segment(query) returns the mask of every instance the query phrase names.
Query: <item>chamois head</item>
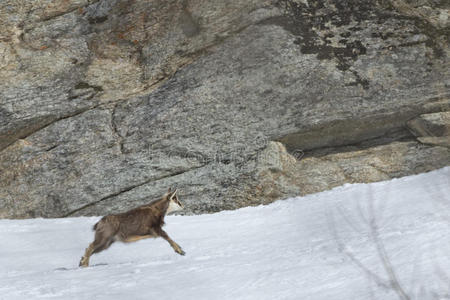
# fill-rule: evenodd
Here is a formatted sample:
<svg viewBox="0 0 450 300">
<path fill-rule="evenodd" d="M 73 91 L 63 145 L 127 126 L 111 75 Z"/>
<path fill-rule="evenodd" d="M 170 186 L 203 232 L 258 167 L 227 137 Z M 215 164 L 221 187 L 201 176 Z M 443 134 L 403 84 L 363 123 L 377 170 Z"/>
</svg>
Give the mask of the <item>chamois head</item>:
<svg viewBox="0 0 450 300">
<path fill-rule="evenodd" d="M 169 201 L 169 205 L 166 214 L 167 212 L 167 214 L 175 211 L 182 210 L 184 207 L 180 201 L 179 200 L 177 194 L 177 189 L 175 189 L 172 193 L 171 188 L 169 188 L 167 194 L 164 195 L 165 198 Z"/>
</svg>

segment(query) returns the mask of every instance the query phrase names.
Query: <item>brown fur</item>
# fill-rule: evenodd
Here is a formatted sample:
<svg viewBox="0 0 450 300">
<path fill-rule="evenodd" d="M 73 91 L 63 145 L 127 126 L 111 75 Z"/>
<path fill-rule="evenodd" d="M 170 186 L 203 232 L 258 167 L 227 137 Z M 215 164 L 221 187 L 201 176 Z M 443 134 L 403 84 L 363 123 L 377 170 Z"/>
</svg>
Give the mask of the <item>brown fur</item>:
<svg viewBox="0 0 450 300">
<path fill-rule="evenodd" d="M 168 241 L 174 250 L 181 255 L 186 254 L 179 245 L 174 242 L 162 228 L 164 224 L 164 218 L 167 213 L 171 200 L 180 205 L 181 205 L 176 194 L 169 189 L 168 193 L 164 195 L 161 199 L 123 213 L 107 215 L 103 217 L 93 228 L 95 231 L 95 240 L 90 244 L 80 262 L 80 266 L 85 267 L 89 265 L 89 259 L 91 255 L 109 248 L 112 243 L 119 241 L 128 243 L 147 238 L 152 238 L 161 237 Z"/>
</svg>

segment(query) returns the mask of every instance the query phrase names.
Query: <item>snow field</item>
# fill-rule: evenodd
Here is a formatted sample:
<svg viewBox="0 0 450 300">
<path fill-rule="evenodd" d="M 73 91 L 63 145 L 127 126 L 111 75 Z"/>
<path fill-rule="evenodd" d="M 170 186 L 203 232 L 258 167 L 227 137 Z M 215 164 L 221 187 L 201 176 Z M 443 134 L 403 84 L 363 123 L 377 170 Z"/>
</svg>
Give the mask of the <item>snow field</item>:
<svg viewBox="0 0 450 300">
<path fill-rule="evenodd" d="M 99 218 L 93 217 L 54 219 L 0 220 L 0 299 L 164 299 L 400 299 L 391 282 L 395 277 L 402 290 L 412 299 L 450 299 L 450 167 L 432 172 L 378 183 L 345 185 L 326 192 L 279 201 L 269 205 L 197 216 L 167 216 L 165 230 L 186 252 L 186 256 L 178 256 L 164 239 L 149 239 L 129 244 L 115 243 L 107 250 L 91 257 L 91 268 L 78 268 L 78 261 L 93 238 L 92 226 Z M 391 265 L 394 271 L 389 275 L 386 271 Z"/>
</svg>

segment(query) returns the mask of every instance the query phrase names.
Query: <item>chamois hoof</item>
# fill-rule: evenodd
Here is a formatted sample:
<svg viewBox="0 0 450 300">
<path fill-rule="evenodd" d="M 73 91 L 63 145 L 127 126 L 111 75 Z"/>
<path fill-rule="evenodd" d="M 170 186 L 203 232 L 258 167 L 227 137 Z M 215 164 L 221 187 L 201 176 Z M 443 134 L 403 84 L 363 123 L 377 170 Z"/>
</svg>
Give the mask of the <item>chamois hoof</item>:
<svg viewBox="0 0 450 300">
<path fill-rule="evenodd" d="M 88 267 L 89 263 L 84 257 L 82 257 L 79 263 L 79 267 Z"/>
<path fill-rule="evenodd" d="M 181 248 L 179 251 L 176 251 L 177 253 L 183 256 L 186 254 Z"/>
</svg>

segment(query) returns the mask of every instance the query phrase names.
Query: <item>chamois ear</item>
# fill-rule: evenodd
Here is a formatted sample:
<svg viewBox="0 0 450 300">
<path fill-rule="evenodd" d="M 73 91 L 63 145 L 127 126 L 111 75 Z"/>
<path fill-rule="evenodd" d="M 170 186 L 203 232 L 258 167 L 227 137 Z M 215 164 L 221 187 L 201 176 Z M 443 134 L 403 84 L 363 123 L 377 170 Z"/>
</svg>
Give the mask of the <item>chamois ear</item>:
<svg viewBox="0 0 450 300">
<path fill-rule="evenodd" d="M 168 192 L 170 195 L 171 191 L 171 187 L 168 188 Z"/>
<path fill-rule="evenodd" d="M 171 199 L 176 196 L 177 190 L 176 188 L 175 191 L 170 195 L 170 199 Z"/>
</svg>

